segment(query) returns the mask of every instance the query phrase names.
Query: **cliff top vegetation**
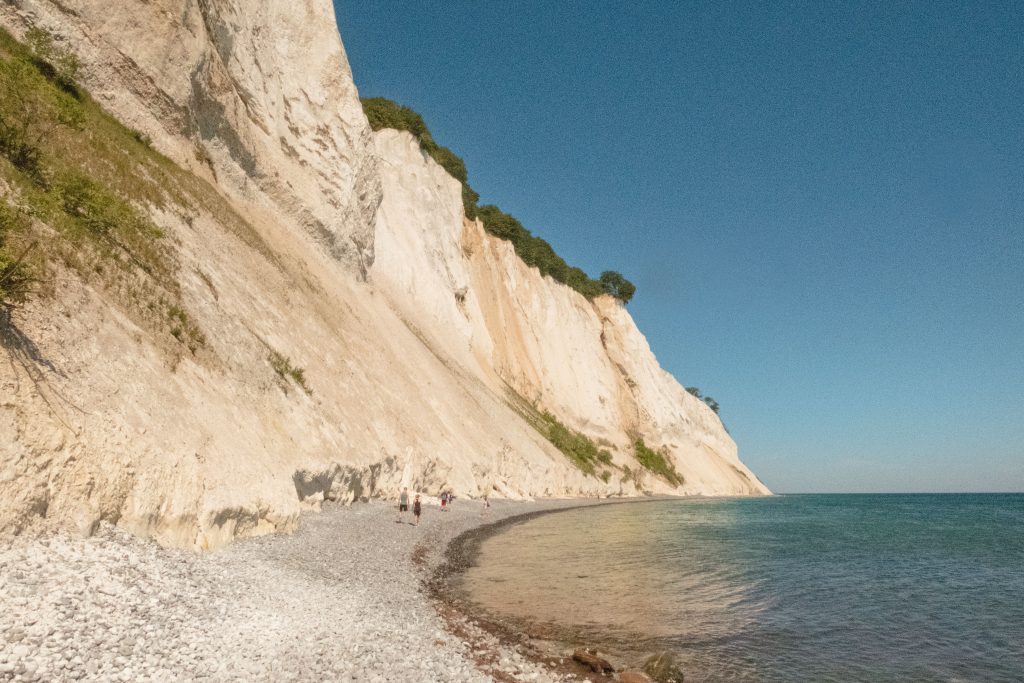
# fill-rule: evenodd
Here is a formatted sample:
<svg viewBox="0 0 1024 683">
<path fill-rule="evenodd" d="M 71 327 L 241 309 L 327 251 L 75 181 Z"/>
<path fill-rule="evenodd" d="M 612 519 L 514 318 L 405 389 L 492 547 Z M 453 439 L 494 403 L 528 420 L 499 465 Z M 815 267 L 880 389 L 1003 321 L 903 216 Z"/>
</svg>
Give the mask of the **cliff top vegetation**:
<svg viewBox="0 0 1024 683">
<path fill-rule="evenodd" d="M 703 402 L 717 414 L 719 413 L 720 407 L 719 403 L 713 397 L 702 395 L 702 394 L 699 388 L 690 386 L 685 388 L 687 392 Z"/>
<path fill-rule="evenodd" d="M 516 253 L 527 265 L 538 268 L 542 274 L 570 287 L 589 299 L 604 294 L 609 294 L 627 304 L 635 293 L 635 285 L 615 271 L 605 271 L 598 280 L 592 279 L 581 269 L 568 264 L 558 255 L 547 241 L 534 235 L 515 218 L 493 205 L 478 206 L 479 194 L 470 187 L 465 162 L 448 148 L 439 145 L 434 139 L 420 114 L 411 109 L 385 98 L 362 98 L 363 108 L 372 129 L 376 131 L 385 128 L 408 131 L 419 141 L 422 150 L 430 156 L 461 184 L 465 215 L 471 219 L 480 219 L 487 232 L 512 243 Z"/>
</svg>

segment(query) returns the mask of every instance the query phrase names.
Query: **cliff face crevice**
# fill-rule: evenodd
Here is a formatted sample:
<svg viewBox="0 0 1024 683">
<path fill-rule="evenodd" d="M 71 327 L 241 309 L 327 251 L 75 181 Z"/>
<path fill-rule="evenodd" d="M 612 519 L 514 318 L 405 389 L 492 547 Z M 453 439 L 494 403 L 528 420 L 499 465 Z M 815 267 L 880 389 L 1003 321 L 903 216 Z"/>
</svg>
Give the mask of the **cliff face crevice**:
<svg viewBox="0 0 1024 683">
<path fill-rule="evenodd" d="M 717 417 L 662 370 L 623 306 L 605 296 L 592 302 L 525 266 L 509 246 L 463 216 L 460 185 L 421 151 L 409 134 L 368 129 L 328 0 L 158 0 L 111 3 L 101 0 L 6 0 L 0 4 L 0 23 L 17 36 L 33 25 L 46 28 L 83 60 L 82 82 L 98 102 L 182 168 L 188 191 L 168 192 L 162 207 L 135 201 L 166 237 L 181 305 L 206 342 L 191 352 L 130 306 L 143 306 L 56 260 L 50 266 L 51 291 L 16 311 L 5 328 L 0 369 L 0 534 L 65 529 L 88 533 L 106 519 L 175 547 L 210 548 L 240 536 L 290 529 L 300 513 L 327 501 L 395 495 L 403 485 L 434 494 L 444 486 L 463 496 L 635 495 L 645 491 L 718 494 L 765 492 L 743 465 Z M 613 458 L 607 480 L 581 472 L 537 428 L 543 410 L 608 450 Z M 648 473 L 627 477 L 621 467 L 638 470 L 630 445 L 636 437 L 668 454 L 686 481 L 679 489 Z M 0 182 L 0 199 L 13 205 L 25 199 Z"/>
</svg>

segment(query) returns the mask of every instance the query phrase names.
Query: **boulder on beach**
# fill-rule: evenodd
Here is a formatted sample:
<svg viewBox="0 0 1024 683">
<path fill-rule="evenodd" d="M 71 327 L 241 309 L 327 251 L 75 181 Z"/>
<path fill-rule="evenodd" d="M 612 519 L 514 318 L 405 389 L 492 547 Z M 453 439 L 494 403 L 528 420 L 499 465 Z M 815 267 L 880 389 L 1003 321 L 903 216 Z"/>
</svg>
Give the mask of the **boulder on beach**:
<svg viewBox="0 0 1024 683">
<path fill-rule="evenodd" d="M 674 655 L 669 652 L 661 652 L 650 657 L 646 660 L 642 668 L 644 672 L 657 683 L 683 683 L 684 679 L 684 675 L 677 665 Z"/>
<path fill-rule="evenodd" d="M 588 667 L 595 673 L 603 674 L 606 673 L 613 673 L 615 669 L 607 660 L 599 656 L 596 650 L 590 649 L 576 649 L 573 654 L 573 660 L 583 665 Z"/>
</svg>

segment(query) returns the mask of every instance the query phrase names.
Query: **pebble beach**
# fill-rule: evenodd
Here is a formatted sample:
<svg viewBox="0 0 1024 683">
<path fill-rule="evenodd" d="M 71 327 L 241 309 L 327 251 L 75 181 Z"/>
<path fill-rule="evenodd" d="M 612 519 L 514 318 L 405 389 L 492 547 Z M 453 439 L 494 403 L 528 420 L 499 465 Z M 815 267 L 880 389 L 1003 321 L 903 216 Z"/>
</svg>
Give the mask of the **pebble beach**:
<svg viewBox="0 0 1024 683">
<path fill-rule="evenodd" d="M 421 524 L 414 527 L 411 513 L 399 524 L 396 506 L 382 502 L 324 506 L 323 512 L 304 515 L 296 532 L 241 540 L 221 550 L 205 553 L 166 549 L 111 525 L 91 537 L 16 538 L 0 547 L 0 681 L 458 681 L 462 682 L 583 680 L 570 674 L 558 673 L 448 609 L 443 619 L 424 584 L 442 567 L 447 544 L 463 532 L 513 516 L 579 505 L 587 501 L 495 502 L 483 516 L 480 501 L 457 501 L 447 513 L 426 504 Z"/>
</svg>

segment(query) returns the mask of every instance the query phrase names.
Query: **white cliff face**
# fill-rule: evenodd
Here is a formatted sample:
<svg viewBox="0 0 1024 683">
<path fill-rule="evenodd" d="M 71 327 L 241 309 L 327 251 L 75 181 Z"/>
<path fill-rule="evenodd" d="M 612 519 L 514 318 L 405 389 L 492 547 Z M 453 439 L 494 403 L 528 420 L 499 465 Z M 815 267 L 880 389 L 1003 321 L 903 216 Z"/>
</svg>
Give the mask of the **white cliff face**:
<svg viewBox="0 0 1024 683">
<path fill-rule="evenodd" d="M 0 364 L 0 534 L 65 528 L 88 533 L 104 518 L 173 546 L 209 549 L 237 537 L 292 528 L 300 512 L 328 499 L 348 500 L 396 494 L 404 485 L 431 494 L 448 487 L 460 495 L 536 496 L 637 494 L 635 482 L 584 476 L 523 418 L 522 398 L 610 446 L 619 465 L 631 465 L 630 433 L 669 450 L 687 483 L 678 493 L 753 493 L 766 491 L 736 458 L 735 446 L 715 416 L 662 371 L 624 309 L 612 300 L 589 301 L 522 264 L 510 247 L 463 218 L 458 184 L 422 154 L 408 134 L 368 131 L 327 0 L 148 0 L 19 0 L 0 5 L 0 23 L 19 36 L 32 24 L 48 29 L 83 59 L 83 83 L 105 107 L 128 125 L 150 135 L 161 152 L 213 183 L 203 203 L 147 209 L 174 249 L 183 306 L 208 339 L 196 355 L 176 351 L 102 290 L 53 263 L 53 293 L 16 312 L 11 328 L 0 328 L 6 361 Z M 304 370 L 311 394 L 276 374 L 268 358 L 276 351 Z M 667 493 L 669 485 L 647 475 L 640 488 Z"/>
<path fill-rule="evenodd" d="M 373 215 L 380 197 L 369 132 L 337 31 L 331 4 L 324 0 L 169 0 L 114 2 L 107 0 L 17 0 L 0 5 L 0 21 L 20 36 L 29 25 L 48 29 L 80 57 L 84 66 L 81 80 L 96 99 L 126 124 L 150 136 L 157 148 L 185 167 L 213 177 L 218 185 L 249 213 L 266 213 L 271 220 L 304 230 L 328 252 L 354 270 L 362 271 L 372 263 Z"/>
<path fill-rule="evenodd" d="M 509 243 L 486 234 L 480 224 L 463 218 L 460 184 L 422 152 L 410 133 L 382 129 L 373 135 L 381 162 L 384 199 L 378 214 L 373 280 L 403 314 L 460 364 L 498 394 L 510 388 L 541 410 L 548 410 L 574 428 L 613 448 L 617 464 L 636 467 L 631 451 L 636 434 L 650 447 L 667 450 L 686 483 L 678 489 L 650 477 L 645 485 L 653 490 L 723 495 L 769 492 L 737 458 L 736 446 L 713 411 L 690 394 L 661 367 L 623 305 L 606 296 L 592 302 L 522 263 Z"/>
</svg>

